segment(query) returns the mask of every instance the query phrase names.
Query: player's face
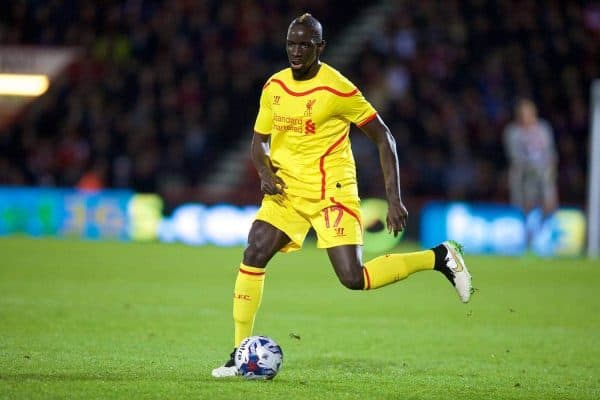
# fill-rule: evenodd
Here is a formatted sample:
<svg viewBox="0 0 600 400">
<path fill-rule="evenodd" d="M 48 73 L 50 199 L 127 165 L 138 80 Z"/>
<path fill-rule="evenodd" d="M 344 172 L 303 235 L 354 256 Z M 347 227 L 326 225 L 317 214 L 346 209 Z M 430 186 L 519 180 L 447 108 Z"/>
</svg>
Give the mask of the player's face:
<svg viewBox="0 0 600 400">
<path fill-rule="evenodd" d="M 314 42 L 312 30 L 308 27 L 299 24 L 295 24 L 288 30 L 286 48 L 289 62 L 295 79 L 308 79 L 314 76 L 318 69 L 318 61 L 322 45 Z"/>
</svg>

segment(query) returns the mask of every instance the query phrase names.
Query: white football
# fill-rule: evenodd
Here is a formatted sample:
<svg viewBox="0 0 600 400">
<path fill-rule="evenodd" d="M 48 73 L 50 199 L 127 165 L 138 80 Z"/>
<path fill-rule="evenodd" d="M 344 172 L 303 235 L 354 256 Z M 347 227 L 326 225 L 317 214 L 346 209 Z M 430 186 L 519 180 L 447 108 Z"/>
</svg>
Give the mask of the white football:
<svg viewBox="0 0 600 400">
<path fill-rule="evenodd" d="M 235 363 L 240 375 L 247 379 L 273 379 L 280 370 L 283 360 L 283 353 L 281 347 L 271 338 L 264 336 L 250 336 L 242 341 L 235 353 L 234 357 Z"/>
</svg>

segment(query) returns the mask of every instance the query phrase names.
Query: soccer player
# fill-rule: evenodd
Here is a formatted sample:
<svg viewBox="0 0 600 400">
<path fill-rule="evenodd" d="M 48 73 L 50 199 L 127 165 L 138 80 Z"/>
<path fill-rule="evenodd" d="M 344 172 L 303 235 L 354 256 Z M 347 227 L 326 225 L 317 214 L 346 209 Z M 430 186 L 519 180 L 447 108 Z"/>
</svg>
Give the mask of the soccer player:
<svg viewBox="0 0 600 400">
<path fill-rule="evenodd" d="M 308 13 L 292 20 L 288 30 L 286 46 L 290 67 L 271 76 L 263 87 L 251 147 L 251 157 L 259 175 L 264 196 L 261 206 L 251 227 L 234 288 L 233 315 L 235 329 L 234 350 L 225 364 L 211 371 L 214 377 L 229 377 L 237 374 L 233 358 L 235 349 L 244 338 L 251 335 L 256 314 L 261 301 L 266 265 L 277 252 L 288 252 L 300 249 L 311 226 L 317 234 L 317 247 L 326 249 L 335 273 L 345 287 L 355 290 L 375 289 L 403 279 L 417 271 L 438 270 L 454 285 L 462 302 L 468 302 L 471 294 L 471 277 L 463 260 L 461 247 L 450 240 L 426 251 L 400 254 L 387 254 L 363 263 L 361 253 L 363 235 L 355 165 L 349 139 L 350 123 L 358 126 L 377 146 L 383 171 L 388 204 L 387 229 L 395 235 L 406 227 L 408 213 L 401 199 L 398 163 L 394 138 L 380 116 L 354 85 L 336 70 L 319 60 L 325 46 L 320 22 Z"/>
</svg>

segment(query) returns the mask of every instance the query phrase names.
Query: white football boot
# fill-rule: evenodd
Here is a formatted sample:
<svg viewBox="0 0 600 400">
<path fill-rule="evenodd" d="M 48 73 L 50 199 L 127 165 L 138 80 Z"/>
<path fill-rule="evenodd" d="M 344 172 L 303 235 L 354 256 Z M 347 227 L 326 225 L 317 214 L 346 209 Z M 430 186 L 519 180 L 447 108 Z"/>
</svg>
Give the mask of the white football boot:
<svg viewBox="0 0 600 400">
<path fill-rule="evenodd" d="M 442 271 L 455 288 L 461 301 L 465 303 L 469 302 L 473 290 L 471 280 L 471 276 L 464 261 L 463 256 L 462 246 L 458 243 L 452 240 L 441 243 L 447 250 L 447 254 L 445 258 L 445 263 L 448 271 Z"/>
<path fill-rule="evenodd" d="M 234 356 L 236 349 L 230 354 L 230 359 L 222 366 L 216 368 L 212 370 L 212 376 L 216 378 L 224 378 L 237 376 L 239 373 L 237 368 L 235 365 Z"/>
</svg>

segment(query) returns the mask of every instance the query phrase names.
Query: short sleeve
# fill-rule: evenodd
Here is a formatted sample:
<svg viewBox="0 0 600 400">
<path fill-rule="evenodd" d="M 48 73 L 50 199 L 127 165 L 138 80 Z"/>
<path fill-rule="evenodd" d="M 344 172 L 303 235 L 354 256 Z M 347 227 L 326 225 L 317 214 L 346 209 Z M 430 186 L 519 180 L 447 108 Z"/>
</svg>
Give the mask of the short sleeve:
<svg viewBox="0 0 600 400">
<path fill-rule="evenodd" d="M 255 132 L 266 135 L 270 135 L 273 121 L 272 116 L 272 110 L 270 98 L 268 94 L 268 90 L 269 82 L 263 88 L 260 98 L 260 105 L 257 117 L 255 122 L 254 129 Z"/>
<path fill-rule="evenodd" d="M 359 127 L 369 122 L 375 118 L 377 114 L 377 112 L 372 105 L 368 102 L 360 91 L 356 90 L 353 95 L 346 97 L 342 97 L 340 114 L 346 119 Z"/>
</svg>

